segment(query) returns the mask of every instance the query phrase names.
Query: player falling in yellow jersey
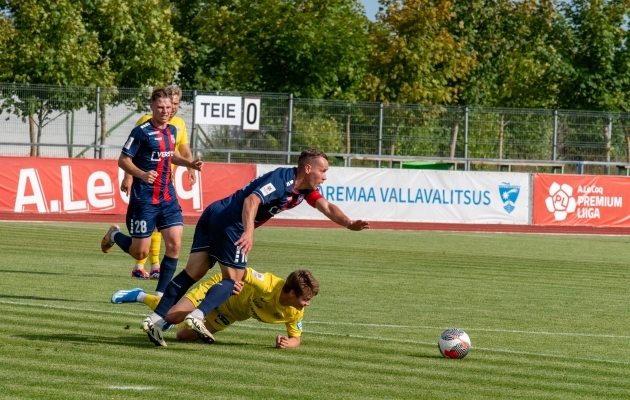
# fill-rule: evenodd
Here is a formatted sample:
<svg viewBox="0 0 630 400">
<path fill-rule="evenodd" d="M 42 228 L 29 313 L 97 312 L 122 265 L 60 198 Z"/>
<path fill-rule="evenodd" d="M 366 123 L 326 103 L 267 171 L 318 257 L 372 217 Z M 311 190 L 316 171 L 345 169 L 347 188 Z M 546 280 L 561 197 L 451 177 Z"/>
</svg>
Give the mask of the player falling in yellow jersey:
<svg viewBox="0 0 630 400">
<path fill-rule="evenodd" d="M 244 282 L 236 282 L 234 291 L 238 295 L 233 295 L 223 304 L 206 315 L 205 324 L 211 334 L 221 331 L 237 321 L 242 321 L 253 318 L 265 323 L 279 324 L 284 323 L 287 330 L 287 336 L 277 335 L 275 342 L 275 348 L 295 348 L 301 344 L 302 323 L 304 309 L 319 292 L 319 283 L 308 270 L 295 270 L 284 281 L 271 273 L 260 273 L 250 268 L 246 268 Z M 181 323 L 190 312 L 196 308 L 203 299 L 211 286 L 221 283 L 222 277 L 221 272 L 191 291 L 172 308 L 165 317 L 166 323 L 178 325 L 177 339 L 181 341 L 196 341 L 199 337 L 196 332 L 188 329 Z M 146 293 L 140 288 L 130 290 L 120 290 L 113 294 L 111 299 L 112 303 L 142 302 L 154 310 L 161 298 Z M 203 341 L 211 345 L 214 341 L 214 337 L 210 336 Z"/>
<path fill-rule="evenodd" d="M 144 279 L 159 279 L 160 271 L 160 263 L 159 259 L 162 236 L 158 231 L 154 231 L 151 237 L 151 242 L 149 256 L 140 260 L 136 260 L 130 276 Z M 188 142 L 186 127 L 184 120 L 180 117 L 176 116 L 179 108 L 182 95 L 181 89 L 174 86 L 166 88 L 167 92 L 171 97 L 173 106 L 171 118 L 169 119 L 168 123 L 176 127 L 177 131 L 175 150 L 179 151 L 181 156 L 191 161 L 192 155 Z M 133 179 L 133 177 L 126 172 L 121 185 L 121 190 L 129 195 Z M 189 168 L 187 176 L 192 186 L 196 183 L 196 176 L 195 171 Z M 136 127 L 151 119 L 151 115 L 145 115 L 136 122 Z M 151 258 L 151 271 L 147 272 L 144 267 L 146 262 L 149 257 Z M 172 171 L 175 167 L 173 164 Z"/>
</svg>

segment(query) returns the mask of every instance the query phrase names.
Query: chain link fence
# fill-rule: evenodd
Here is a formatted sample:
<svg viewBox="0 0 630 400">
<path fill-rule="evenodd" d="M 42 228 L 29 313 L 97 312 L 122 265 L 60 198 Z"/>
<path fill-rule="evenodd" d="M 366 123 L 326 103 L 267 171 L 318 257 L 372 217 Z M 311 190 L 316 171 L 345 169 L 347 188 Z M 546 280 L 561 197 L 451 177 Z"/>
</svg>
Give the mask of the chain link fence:
<svg viewBox="0 0 630 400">
<path fill-rule="evenodd" d="M 399 167 L 403 161 L 440 161 L 448 164 L 448 160 L 492 160 L 488 163 L 472 162 L 465 165 L 469 169 L 497 169 L 497 165 L 517 160 L 522 162 L 512 170 L 548 172 L 548 167 L 535 164 L 554 161 L 567 163 L 565 172 L 602 174 L 611 172 L 612 165 L 629 163 L 630 129 L 629 114 L 622 113 L 557 110 L 436 106 L 300 99 L 281 93 L 249 93 L 194 91 L 184 91 L 178 115 L 186 121 L 192 149 L 205 160 L 223 162 L 293 164 L 301 150 L 308 147 L 317 147 L 331 155 L 331 164 L 373 167 Z M 150 111 L 148 105 L 150 93 L 148 89 L 39 86 L 0 83 L 0 155 L 54 157 L 117 158 L 128 135 L 139 118 Z M 194 99 L 198 95 L 223 95 L 261 98 L 260 131 L 248 132 L 237 126 L 193 125 Z"/>
</svg>

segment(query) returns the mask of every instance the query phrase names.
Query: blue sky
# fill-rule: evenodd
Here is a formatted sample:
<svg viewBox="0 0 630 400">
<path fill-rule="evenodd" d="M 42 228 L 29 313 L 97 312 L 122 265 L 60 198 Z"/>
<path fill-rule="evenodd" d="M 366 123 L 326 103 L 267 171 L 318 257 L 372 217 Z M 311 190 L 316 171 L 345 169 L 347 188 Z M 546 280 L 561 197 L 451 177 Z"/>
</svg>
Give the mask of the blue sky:
<svg viewBox="0 0 630 400">
<path fill-rule="evenodd" d="M 363 5 L 365 9 L 366 13 L 366 14 L 370 20 L 374 21 L 375 20 L 375 16 L 378 11 L 379 5 L 378 0 L 359 0 Z"/>
</svg>

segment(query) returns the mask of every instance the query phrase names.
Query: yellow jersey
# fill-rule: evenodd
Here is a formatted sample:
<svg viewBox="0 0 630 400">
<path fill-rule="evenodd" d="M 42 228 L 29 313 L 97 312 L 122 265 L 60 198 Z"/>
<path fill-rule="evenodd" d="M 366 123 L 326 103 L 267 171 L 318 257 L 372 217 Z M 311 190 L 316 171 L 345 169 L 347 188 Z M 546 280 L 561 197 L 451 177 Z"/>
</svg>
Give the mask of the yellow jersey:
<svg viewBox="0 0 630 400">
<path fill-rule="evenodd" d="M 174 116 L 167 122 L 172 125 L 176 128 L 177 132 L 176 139 L 176 145 L 175 150 L 179 151 L 180 145 L 189 143 L 187 138 L 187 134 L 185 122 L 180 116 Z M 152 115 L 145 115 L 136 122 L 136 126 L 137 126 L 147 121 L 152 118 Z"/>
<path fill-rule="evenodd" d="M 243 288 L 239 295 L 230 297 L 224 304 L 213 310 L 206 317 L 206 321 L 219 331 L 224 329 L 235 321 L 242 321 L 253 318 L 265 323 L 278 324 L 284 323 L 289 337 L 301 337 L 304 309 L 298 310 L 291 306 L 282 306 L 279 301 L 280 294 L 284 285 L 285 281 L 270 273 L 260 273 L 250 268 L 246 268 Z M 188 293 L 186 297 L 197 307 L 202 301 L 210 287 L 222 280 L 222 275 L 219 273 Z"/>
</svg>

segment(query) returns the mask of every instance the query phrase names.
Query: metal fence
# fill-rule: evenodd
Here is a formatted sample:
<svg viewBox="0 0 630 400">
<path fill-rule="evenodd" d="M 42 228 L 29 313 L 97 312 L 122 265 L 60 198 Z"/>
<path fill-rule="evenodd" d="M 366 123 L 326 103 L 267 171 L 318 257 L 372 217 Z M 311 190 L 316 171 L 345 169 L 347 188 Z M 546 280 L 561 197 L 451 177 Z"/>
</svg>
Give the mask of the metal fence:
<svg viewBox="0 0 630 400">
<path fill-rule="evenodd" d="M 291 94 L 184 91 L 179 114 L 187 124 L 193 150 L 207 161 L 246 163 L 294 163 L 300 150 L 307 147 L 318 147 L 331 155 L 331 164 L 373 167 L 398 167 L 406 161 L 437 161 L 462 165 L 467 169 L 495 169 L 502 164 L 514 164 L 514 170 L 546 172 L 550 169 L 549 162 L 564 163 L 568 172 L 615 173 L 614 165 L 628 165 L 630 140 L 629 114 L 624 113 L 531 109 L 511 109 L 415 105 L 304 99 L 293 98 Z M 121 148 L 136 121 L 148 111 L 149 89 L 37 86 L 0 84 L 0 155 L 24 156 L 104 158 L 117 158 Z M 260 132 L 246 132 L 236 126 L 193 125 L 194 96 L 204 94 L 250 96 L 261 98 Z"/>
</svg>

